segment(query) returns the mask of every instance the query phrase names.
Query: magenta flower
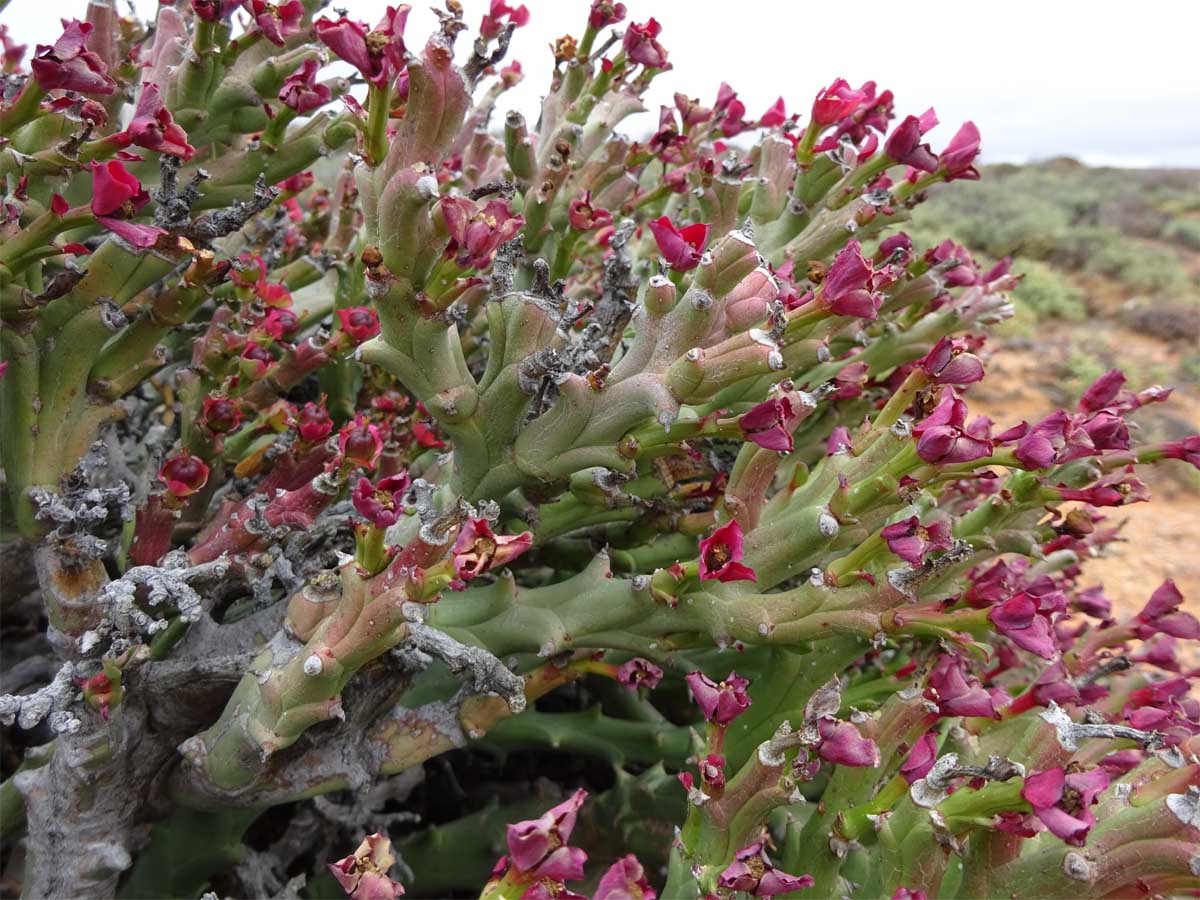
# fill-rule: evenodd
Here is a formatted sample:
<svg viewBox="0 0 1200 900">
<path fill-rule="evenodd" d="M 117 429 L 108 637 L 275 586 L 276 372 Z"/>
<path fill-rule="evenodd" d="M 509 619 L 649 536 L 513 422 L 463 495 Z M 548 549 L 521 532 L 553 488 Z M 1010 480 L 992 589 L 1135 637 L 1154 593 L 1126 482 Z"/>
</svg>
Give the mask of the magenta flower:
<svg viewBox="0 0 1200 900">
<path fill-rule="evenodd" d="M 608 210 L 592 205 L 591 191 L 587 191 L 581 195 L 572 199 L 568 205 L 568 220 L 572 228 L 578 231 L 584 232 L 603 229 L 612 226 L 612 215 Z"/>
<path fill-rule="evenodd" d="M 783 98 L 779 97 L 760 118 L 758 124 L 762 127 L 774 127 L 783 124 L 787 119 L 785 102 Z"/>
<path fill-rule="evenodd" d="M 404 894 L 404 886 L 388 877 L 388 873 L 395 861 L 391 851 L 390 839 L 382 833 L 376 833 L 366 837 L 353 854 L 326 866 L 351 900 L 394 900 Z"/>
<path fill-rule="evenodd" d="M 635 690 L 640 686 L 644 686 L 649 689 L 655 688 L 660 682 L 663 676 L 663 669 L 640 657 L 636 657 L 616 667 L 616 680 L 631 690 Z"/>
<path fill-rule="evenodd" d="M 930 673 L 926 696 L 938 705 L 939 714 L 943 716 L 997 717 L 991 695 L 982 687 L 977 679 L 966 674 L 961 659 L 953 654 L 941 654 Z"/>
<path fill-rule="evenodd" d="M 969 462 L 990 456 L 993 444 L 986 434 L 986 425 L 982 425 L 978 419 L 967 426 L 966 421 L 967 407 L 951 388 L 947 388 L 939 404 L 931 414 L 913 428 L 913 432 L 917 439 L 917 452 L 921 459 L 934 464 L 953 464 Z"/>
<path fill-rule="evenodd" d="M 332 96 L 329 88 L 315 79 L 320 67 L 319 63 L 313 59 L 307 59 L 296 72 L 286 78 L 277 98 L 286 106 L 302 116 L 328 103 Z"/>
<path fill-rule="evenodd" d="M 839 425 L 832 430 L 827 441 L 826 454 L 831 456 L 843 452 L 849 452 L 853 450 L 852 439 L 848 429 L 844 426 Z"/>
<path fill-rule="evenodd" d="M 194 154 L 195 148 L 188 144 L 188 137 L 185 131 L 175 123 L 171 114 L 164 105 L 158 85 L 144 84 L 130 125 L 122 132 L 113 137 L 123 147 L 134 145 L 187 160 Z"/>
<path fill-rule="evenodd" d="M 716 725 L 726 726 L 751 705 L 751 699 L 746 690 L 749 684 L 748 680 L 731 671 L 727 678 L 718 683 L 713 681 L 699 671 L 695 671 L 685 676 L 693 697 L 700 708 L 706 720 Z"/>
<path fill-rule="evenodd" d="M 679 228 L 665 215 L 648 223 L 660 252 L 669 265 L 677 271 L 687 271 L 694 268 L 699 264 L 709 237 L 710 226 L 702 223 L 695 223 Z"/>
<path fill-rule="evenodd" d="M 106 163 L 92 163 L 93 187 L 91 210 L 101 224 L 136 247 L 152 247 L 165 232 L 161 229 L 128 221 L 151 200 L 138 179 L 127 170 L 121 162 L 113 160 Z"/>
<path fill-rule="evenodd" d="M 819 126 L 831 125 L 855 113 L 868 98 L 868 94 L 863 89 L 853 90 L 845 79 L 838 78 L 829 86 L 818 93 L 812 106 L 812 120 Z"/>
<path fill-rule="evenodd" d="M 757 405 L 742 415 L 738 423 L 744 438 L 766 449 L 789 453 L 793 448 L 792 432 L 801 418 L 788 397 L 782 396 L 770 399 Z"/>
<path fill-rule="evenodd" d="M 107 74 L 107 66 L 100 56 L 86 48 L 86 41 L 93 28 L 91 23 L 62 19 L 63 32 L 54 45 L 38 45 L 30 64 L 39 86 L 46 91 L 58 89 L 86 94 L 109 95 L 116 89 L 116 83 Z"/>
<path fill-rule="evenodd" d="M 667 64 L 667 52 L 657 40 L 661 30 L 661 24 L 651 17 L 644 25 L 633 23 L 628 26 L 623 39 L 623 50 L 631 62 L 650 68 L 664 68 Z"/>
<path fill-rule="evenodd" d="M 193 455 L 185 448 L 179 453 L 167 458 L 159 469 L 158 476 L 171 494 L 178 498 L 185 498 L 201 490 L 207 482 L 210 472 L 209 466 L 200 458 Z"/>
<path fill-rule="evenodd" d="M 338 309 L 336 312 L 342 331 L 346 333 L 354 345 L 361 344 L 379 334 L 380 326 L 378 317 L 374 310 L 368 307 L 357 306 L 345 309 Z"/>
<path fill-rule="evenodd" d="M 1031 427 L 1024 422 L 998 435 L 996 439 L 1000 444 L 1015 441 L 1014 456 L 1031 469 L 1047 468 L 1053 464 L 1065 462 L 1095 453 L 1095 445 L 1089 433 L 1077 423 L 1075 419 L 1060 409 L 1044 418 Z"/>
<path fill-rule="evenodd" d="M 281 5 L 277 5 L 260 0 L 248 0 L 245 4 L 247 11 L 252 15 L 259 30 L 266 39 L 277 46 L 283 46 L 287 37 L 299 32 L 304 12 L 303 4 L 298 0 L 289 0 Z"/>
<path fill-rule="evenodd" d="M 488 267 L 497 248 L 516 235 L 524 223 L 523 216 L 511 214 L 507 204 L 500 200 L 492 200 L 482 203 L 463 197 L 446 197 L 440 203 L 442 218 L 450 236 L 450 243 L 445 252 L 447 257 L 453 257 L 457 265 L 465 269 L 484 269 Z"/>
<path fill-rule="evenodd" d="M 743 536 L 741 527 L 736 520 L 731 520 L 700 541 L 699 576 L 702 580 L 718 580 L 722 582 L 745 580 L 753 581 L 756 577 L 754 570 L 740 562 L 743 556 Z"/>
<path fill-rule="evenodd" d="M 821 284 L 820 296 L 827 308 L 837 315 L 875 319 L 882 301 L 882 297 L 871 289 L 873 270 L 871 264 L 863 255 L 859 241 L 850 241 L 834 260 Z"/>
<path fill-rule="evenodd" d="M 484 39 L 489 40 L 498 36 L 504 27 L 501 20 L 507 18 L 509 22 L 516 27 L 521 27 L 527 24 L 530 18 L 530 13 L 526 6 L 511 7 L 503 0 L 491 0 L 489 12 L 484 15 L 479 28 L 480 34 Z"/>
<path fill-rule="evenodd" d="M 346 462 L 369 469 L 374 468 L 383 449 L 383 440 L 378 427 L 359 414 L 352 423 L 347 424 L 339 431 L 338 442 L 339 450 Z"/>
<path fill-rule="evenodd" d="M 656 892 L 646 879 L 644 869 L 634 854 L 628 854 L 614 862 L 601 878 L 591 900 L 654 900 L 657 896 Z"/>
<path fill-rule="evenodd" d="M 1180 609 L 1184 599 L 1173 580 L 1167 579 L 1153 593 L 1144 609 L 1135 618 L 1135 633 L 1142 641 L 1156 634 L 1164 634 L 1186 640 L 1200 640 L 1200 622 L 1190 613 Z"/>
<path fill-rule="evenodd" d="M 726 787 L 726 777 L 725 773 L 726 759 L 722 754 L 709 753 L 699 762 L 698 767 L 702 784 L 706 789 L 708 796 L 719 797 Z"/>
<path fill-rule="evenodd" d="M 937 756 L 937 734 L 933 732 L 928 732 L 919 739 L 910 751 L 900 767 L 899 772 L 910 785 L 926 776 L 932 768 Z"/>
<path fill-rule="evenodd" d="M 1085 412 L 1097 412 L 1118 402 L 1123 387 L 1127 380 L 1123 372 L 1118 369 L 1111 369 L 1098 378 L 1082 393 L 1078 405 L 1079 410 Z"/>
<path fill-rule="evenodd" d="M 517 535 L 494 535 L 486 519 L 468 519 L 460 530 L 453 549 L 453 565 L 457 577 L 465 581 L 491 570 L 507 564 L 532 547 L 532 533 L 527 531 Z"/>
<path fill-rule="evenodd" d="M 928 900 L 926 892 L 919 889 L 912 891 L 903 886 L 899 886 L 893 894 L 890 900 Z"/>
<path fill-rule="evenodd" d="M 538 878 L 549 878 L 556 881 L 563 881 L 582 878 L 586 854 L 582 850 L 567 846 L 578 812 L 587 797 L 587 790 L 579 789 L 571 797 L 550 809 L 539 818 L 508 825 L 506 833 L 506 842 L 513 865 L 519 870 Z"/>
<path fill-rule="evenodd" d="M 811 887 L 815 882 L 811 875 L 794 876 L 774 868 L 764 850 L 762 842 L 757 842 L 738 851 L 733 862 L 718 875 L 718 886 L 729 891 L 743 891 L 754 897 L 767 897 Z"/>
<path fill-rule="evenodd" d="M 919 566 L 924 560 L 925 555 L 932 550 L 946 550 L 950 548 L 952 541 L 949 522 L 939 519 L 924 527 L 916 515 L 907 519 L 884 527 L 881 532 L 881 536 L 894 554 L 914 566 Z"/>
<path fill-rule="evenodd" d="M 909 115 L 895 128 L 885 143 L 884 152 L 897 163 L 908 165 L 920 171 L 933 172 L 938 168 L 938 158 L 930 149 L 928 143 L 921 143 L 921 137 L 937 123 L 936 117 L 930 109 L 920 117 Z"/>
<path fill-rule="evenodd" d="M 980 176 L 973 163 L 979 152 L 980 144 L 980 134 L 974 123 L 968 120 L 962 126 L 939 156 L 940 170 L 945 174 L 945 181 L 964 180 L 978 180 Z"/>
<path fill-rule="evenodd" d="M 624 20 L 626 15 L 626 8 L 623 3 L 610 0 L 593 0 L 589 14 L 589 27 L 598 30 L 612 24 L 618 23 Z"/>
<path fill-rule="evenodd" d="M 332 432 L 334 423 L 324 405 L 322 397 L 322 403 L 306 402 L 299 412 L 296 421 L 297 430 L 302 440 L 314 444 L 325 440 Z"/>
<path fill-rule="evenodd" d="M 1089 830 L 1097 822 L 1090 808 L 1097 802 L 1097 796 L 1108 787 L 1111 778 L 1103 768 L 1096 768 L 1089 771 L 1067 773 L 1061 766 L 1026 776 L 1020 795 L 1032 806 L 1035 815 L 1051 832 L 1070 845 L 1083 847 Z"/>
<path fill-rule="evenodd" d="M 203 401 L 200 421 L 211 431 L 218 434 L 228 433 L 237 429 L 243 417 L 243 413 L 240 404 L 237 400 L 226 397 L 206 396 Z"/>
<path fill-rule="evenodd" d="M 405 66 L 404 58 L 405 48 L 403 33 L 410 6 L 402 5 L 398 7 L 388 7 L 384 16 L 374 30 L 368 31 L 366 24 L 342 17 L 335 21 L 323 18 L 314 23 L 315 36 L 341 59 L 354 66 L 372 86 L 381 87 L 388 86 Z"/>
<path fill-rule="evenodd" d="M 406 471 L 382 479 L 375 485 L 365 477 L 360 478 L 351 498 L 355 509 L 377 528 L 384 529 L 396 523 L 403 511 L 402 498 L 412 483 Z"/>
<path fill-rule="evenodd" d="M 836 764 L 855 767 L 877 767 L 880 763 L 880 750 L 873 740 L 864 738 L 853 723 L 839 720 L 829 716 L 823 716 L 818 721 L 818 730 L 821 740 L 818 752 L 821 758 Z"/>
<path fill-rule="evenodd" d="M 950 384 L 963 385 L 980 381 L 984 376 L 983 366 L 978 357 L 966 350 L 966 341 L 944 337 L 933 346 L 929 352 L 915 363 L 919 367 L 927 374 L 932 383 L 942 385 Z"/>
<path fill-rule="evenodd" d="M 992 609 L 988 612 L 988 618 L 999 631 L 1020 647 L 1047 659 L 1055 659 L 1059 652 L 1057 640 L 1050 621 L 1041 608 L 1041 598 L 1036 598 L 1025 592 L 1020 592 Z"/>
</svg>

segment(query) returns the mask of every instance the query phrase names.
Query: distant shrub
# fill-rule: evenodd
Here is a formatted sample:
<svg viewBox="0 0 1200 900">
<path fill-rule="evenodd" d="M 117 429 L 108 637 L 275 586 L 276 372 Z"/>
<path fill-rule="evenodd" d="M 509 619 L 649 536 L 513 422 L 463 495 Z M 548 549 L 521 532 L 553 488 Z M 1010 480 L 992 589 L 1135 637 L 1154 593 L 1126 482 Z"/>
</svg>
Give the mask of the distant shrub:
<svg viewBox="0 0 1200 900">
<path fill-rule="evenodd" d="M 1029 259 L 1016 267 L 1024 276 L 1013 294 L 1019 306 L 1027 308 L 1038 319 L 1059 319 L 1069 321 L 1079 321 L 1086 317 L 1087 311 L 1082 292 L 1064 276 L 1046 264 Z"/>
<path fill-rule="evenodd" d="M 1200 251 L 1200 219 L 1180 218 L 1168 222 L 1162 231 L 1161 235 L 1163 239 L 1177 243 L 1191 250 Z"/>
<path fill-rule="evenodd" d="M 1086 272 L 1109 276 L 1122 282 L 1134 290 L 1155 293 L 1184 293 L 1194 286 L 1176 252 L 1171 249 L 1144 243 L 1117 239 L 1099 246 L 1083 267 Z"/>
</svg>

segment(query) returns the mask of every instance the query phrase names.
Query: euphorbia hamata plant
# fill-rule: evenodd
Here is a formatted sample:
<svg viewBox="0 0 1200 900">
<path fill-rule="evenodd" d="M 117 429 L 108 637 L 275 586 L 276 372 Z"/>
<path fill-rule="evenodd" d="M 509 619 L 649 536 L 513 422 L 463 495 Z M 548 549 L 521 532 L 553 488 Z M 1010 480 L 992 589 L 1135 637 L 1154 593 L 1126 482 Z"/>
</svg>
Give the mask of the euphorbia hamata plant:
<svg viewBox="0 0 1200 900">
<path fill-rule="evenodd" d="M 358 898 L 458 894 L 495 898 L 888 897 L 1105 897 L 1192 891 L 1200 882 L 1200 708 L 1176 643 L 1200 638 L 1174 584 L 1148 585 L 1142 612 L 1118 618 L 1083 564 L 1116 536 L 1107 510 L 1148 498 L 1136 467 L 1170 458 L 1200 465 L 1200 439 L 1139 443 L 1128 416 L 1171 392 L 1106 373 L 1070 408 L 1035 422 L 997 422 L 969 413 L 971 386 L 984 377 L 984 332 L 1008 314 L 1009 263 L 983 271 L 959 245 L 917 248 L 899 228 L 932 188 L 977 176 L 978 131 L 968 121 L 939 153 L 925 140 L 936 114 L 897 115 L 891 91 L 842 81 L 778 101 L 755 119 L 727 84 L 710 105 L 679 92 L 640 140 L 617 132 L 651 83 L 671 69 L 661 25 L 608 0 L 581 9 L 583 33 L 559 38 L 538 121 L 496 110 L 523 70 L 504 57 L 528 10 L 493 0 L 474 37 L 456 0 L 427 40 L 405 34 L 408 7 L 390 7 L 374 26 L 306 0 L 174 0 L 145 28 L 101 1 L 30 53 L 5 33 L 0 271 L 7 614 L 48 622 L 8 650 L 25 679 L 0 698 L 0 717 L 28 731 L 26 759 L 2 786 L 7 841 L 22 840 L 26 897 L 175 896 L 185 866 L 190 894 L 223 877 L 248 896 L 297 896 L 305 877 Z M 488 743 L 599 759 L 608 772 L 431 825 L 397 817 L 427 760 Z M 251 821 L 287 804 L 268 850 L 239 846 Z M 304 836 L 319 816 L 338 820 L 344 844 L 315 847 Z"/>
</svg>

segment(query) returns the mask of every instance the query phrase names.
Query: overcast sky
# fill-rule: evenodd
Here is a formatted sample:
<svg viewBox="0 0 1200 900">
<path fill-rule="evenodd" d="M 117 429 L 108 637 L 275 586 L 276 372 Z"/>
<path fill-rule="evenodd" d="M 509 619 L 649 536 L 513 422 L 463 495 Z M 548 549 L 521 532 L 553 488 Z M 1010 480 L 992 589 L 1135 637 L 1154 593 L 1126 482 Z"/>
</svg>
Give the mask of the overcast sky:
<svg viewBox="0 0 1200 900">
<path fill-rule="evenodd" d="M 1196 44 L 1200 29 L 1200 4 L 1192 0 L 1143 0 L 1135 4 L 1105 0 L 1017 0 L 921 4 L 856 0 L 842 4 L 787 0 L 626 0 L 630 20 L 657 17 L 675 70 L 656 79 L 649 98 L 653 110 L 679 90 L 710 104 L 722 79 L 730 82 L 747 105 L 749 117 L 757 115 L 782 94 L 790 111 L 806 111 L 816 90 L 840 75 L 856 85 L 871 78 L 895 93 L 898 114 L 919 113 L 933 104 L 942 123 L 931 139 L 937 151 L 963 120 L 973 119 L 982 131 L 985 162 L 1022 161 L 1067 154 L 1094 165 L 1200 167 L 1200 74 Z M 532 13 L 531 23 L 517 33 L 512 54 L 524 64 L 528 78 L 503 101 L 534 116 L 551 58 L 549 42 L 563 33 L 580 34 L 590 0 L 524 0 Z M 1 17 L 17 40 L 31 43 L 53 41 L 61 15 L 82 15 L 86 0 L 14 0 Z M 411 44 L 421 44 L 433 21 L 428 2 L 417 1 L 407 29 Z M 386 5 L 385 0 L 333 0 L 373 25 Z M 462 0 L 474 27 L 486 8 L 486 0 Z M 136 0 L 138 12 L 150 16 L 158 4 L 152 0 Z"/>
</svg>

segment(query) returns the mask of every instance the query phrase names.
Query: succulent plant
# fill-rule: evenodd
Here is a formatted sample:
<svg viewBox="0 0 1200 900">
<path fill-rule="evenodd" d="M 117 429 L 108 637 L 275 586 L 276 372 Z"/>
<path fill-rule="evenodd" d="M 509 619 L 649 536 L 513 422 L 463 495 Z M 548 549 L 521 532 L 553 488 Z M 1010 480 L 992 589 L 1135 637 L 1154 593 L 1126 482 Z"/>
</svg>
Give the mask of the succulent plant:
<svg viewBox="0 0 1200 900">
<path fill-rule="evenodd" d="M 26 761 L 2 785 L 6 842 L 24 841 L 24 896 L 195 896 L 212 885 L 250 896 L 318 896 L 324 870 L 356 899 L 482 890 L 484 898 L 886 897 L 1101 897 L 1194 890 L 1200 882 L 1200 707 L 1176 645 L 1200 635 L 1174 584 L 1147 585 L 1147 607 L 1123 619 L 1084 574 L 1087 559 L 1117 538 L 1104 510 L 1148 499 L 1135 467 L 1175 458 L 1200 467 L 1200 437 L 1139 444 L 1128 417 L 1171 391 L 1129 388 L 1118 370 L 1101 377 L 1070 411 L 1000 426 L 969 411 L 972 386 L 985 376 L 987 328 L 1009 315 L 1010 261 L 985 269 L 953 241 L 918 249 L 899 228 L 932 189 L 974 177 L 981 136 L 969 121 L 939 153 L 925 140 L 936 114 L 895 116 L 892 92 L 836 79 L 797 113 L 782 98 L 755 119 L 727 84 L 710 107 L 679 92 L 643 140 L 617 133 L 654 79 L 671 74 L 660 23 L 627 21 L 624 4 L 594 0 L 581 37 L 561 37 L 537 125 L 496 107 L 524 72 L 505 55 L 529 10 L 493 0 L 470 46 L 460 3 L 448 0 L 427 42 L 405 35 L 409 7 L 390 7 L 374 28 L 307 0 L 163 3 L 150 30 L 99 1 L 28 61 L 7 34 L 0 128 L 3 466 L 11 584 L 48 623 L 19 649 L 25 680 L 0 697 L 0 719 L 28 731 Z M 425 762 L 471 745 L 502 753 L 535 747 L 594 760 L 607 776 L 563 778 L 528 801 L 416 824 L 403 811 Z M 284 836 L 264 851 L 242 836 L 269 809 Z M 170 854 L 175 835 L 197 835 L 186 866 Z"/>
</svg>

